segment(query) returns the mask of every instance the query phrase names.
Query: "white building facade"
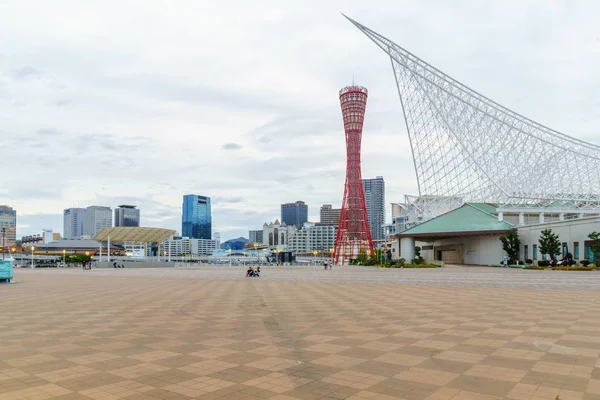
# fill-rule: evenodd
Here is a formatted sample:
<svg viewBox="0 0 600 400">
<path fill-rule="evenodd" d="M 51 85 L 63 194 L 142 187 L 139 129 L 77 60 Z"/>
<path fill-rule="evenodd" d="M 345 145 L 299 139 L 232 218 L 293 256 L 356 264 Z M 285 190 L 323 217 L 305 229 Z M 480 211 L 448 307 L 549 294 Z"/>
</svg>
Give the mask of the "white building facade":
<svg viewBox="0 0 600 400">
<path fill-rule="evenodd" d="M 337 226 L 333 225 L 309 222 L 304 224 L 302 228 L 294 233 L 294 235 L 290 237 L 288 246 L 290 250 L 299 253 L 308 253 L 313 251 L 326 252 L 330 252 L 334 247 L 337 230 Z"/>
<path fill-rule="evenodd" d="M 598 264 L 598 260 L 594 260 L 594 258 L 591 246 L 599 244 L 589 239 L 588 235 L 593 232 L 600 232 L 600 217 L 586 217 L 520 226 L 518 232 L 521 243 L 520 259 L 531 259 L 535 262 L 544 259 L 550 259 L 550 255 L 543 255 L 539 250 L 539 240 L 542 230 L 547 229 L 551 229 L 553 233 L 558 235 L 561 243 L 561 251 L 557 258 L 559 259 L 569 251 L 573 256 L 574 260 L 579 261 L 586 259 Z"/>
<path fill-rule="evenodd" d="M 262 243 L 266 246 L 275 246 L 288 245 L 289 238 L 294 235 L 297 230 L 294 225 L 288 225 L 285 223 L 280 223 L 278 219 L 277 221 L 267 224 L 266 222 L 263 226 L 263 239 Z"/>
<path fill-rule="evenodd" d="M 166 239 L 162 245 L 164 246 L 164 252 L 165 256 L 184 256 L 192 254 L 193 255 L 210 255 L 215 251 L 219 249 L 220 244 L 220 240 L 210 239 L 191 239 L 187 237 L 174 237 L 171 239 Z"/>
</svg>

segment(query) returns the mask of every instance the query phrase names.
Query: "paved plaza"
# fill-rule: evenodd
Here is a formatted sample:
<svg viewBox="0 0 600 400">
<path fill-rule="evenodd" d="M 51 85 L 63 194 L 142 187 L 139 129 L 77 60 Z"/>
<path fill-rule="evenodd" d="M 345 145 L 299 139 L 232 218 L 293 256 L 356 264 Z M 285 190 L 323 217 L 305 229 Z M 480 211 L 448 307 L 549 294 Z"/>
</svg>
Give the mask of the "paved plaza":
<svg viewBox="0 0 600 400">
<path fill-rule="evenodd" d="M 426 270 L 347 267 L 325 271 L 320 267 L 290 267 L 264 268 L 261 278 L 244 278 L 244 267 L 203 267 L 167 269 L 15 270 L 16 284 L 0 285 L 0 399 L 324 399 L 489 400 L 493 399 L 548 400 L 600 399 L 600 272 L 530 271 L 476 267 L 450 267 Z"/>
</svg>

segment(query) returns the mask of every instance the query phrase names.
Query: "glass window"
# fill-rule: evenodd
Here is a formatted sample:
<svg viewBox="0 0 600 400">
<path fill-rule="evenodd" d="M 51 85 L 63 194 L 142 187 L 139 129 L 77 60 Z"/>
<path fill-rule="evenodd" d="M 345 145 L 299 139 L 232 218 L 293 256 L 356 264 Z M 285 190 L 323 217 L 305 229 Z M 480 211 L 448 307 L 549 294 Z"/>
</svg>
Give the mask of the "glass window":
<svg viewBox="0 0 600 400">
<path fill-rule="evenodd" d="M 528 245 L 524 245 L 524 258 L 527 259 L 529 258 L 529 247 Z"/>
<path fill-rule="evenodd" d="M 568 247 L 566 242 L 565 244 L 563 241 L 562 246 L 562 257 L 564 258 L 566 255 L 568 251 Z"/>
<path fill-rule="evenodd" d="M 573 255 L 574 259 L 579 259 L 579 242 L 574 242 L 573 245 Z"/>
<path fill-rule="evenodd" d="M 533 259 L 536 260 L 538 259 L 537 249 L 537 245 L 534 244 L 533 247 Z"/>
</svg>

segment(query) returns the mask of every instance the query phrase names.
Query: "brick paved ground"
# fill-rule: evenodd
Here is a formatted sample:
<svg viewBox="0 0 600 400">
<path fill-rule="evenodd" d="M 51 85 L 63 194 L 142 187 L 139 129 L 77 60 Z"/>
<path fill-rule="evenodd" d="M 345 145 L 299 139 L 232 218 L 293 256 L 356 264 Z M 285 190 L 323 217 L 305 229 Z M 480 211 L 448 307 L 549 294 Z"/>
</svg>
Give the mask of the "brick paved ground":
<svg viewBox="0 0 600 400">
<path fill-rule="evenodd" d="M 22 284 L 0 286 L 0 399 L 318 399 L 543 400 L 600 399 L 600 297 L 598 273 L 506 270 L 479 268 L 447 268 L 436 270 L 380 270 L 365 268 L 325 271 L 320 268 L 266 269 L 260 279 L 243 278 L 244 269 L 226 267 L 166 270 L 145 269 L 95 270 L 17 270 L 15 279 Z"/>
</svg>

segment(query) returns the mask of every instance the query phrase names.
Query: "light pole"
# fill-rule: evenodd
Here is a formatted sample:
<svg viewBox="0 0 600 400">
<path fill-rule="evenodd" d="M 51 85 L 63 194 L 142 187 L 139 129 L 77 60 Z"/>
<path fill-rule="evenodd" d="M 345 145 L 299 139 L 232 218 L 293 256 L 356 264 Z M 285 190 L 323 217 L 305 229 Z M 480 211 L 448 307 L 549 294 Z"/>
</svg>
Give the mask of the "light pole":
<svg viewBox="0 0 600 400">
<path fill-rule="evenodd" d="M 31 248 L 31 267 L 33 270 L 34 266 L 34 252 L 35 248 L 33 245 Z"/>
<path fill-rule="evenodd" d="M 260 258 L 259 256 L 257 246 L 258 248 L 258 243 L 254 243 L 254 246 L 253 244 L 257 257 L 257 265 L 260 264 Z"/>
<path fill-rule="evenodd" d="M 2 258 L 4 261 L 5 257 L 5 241 L 6 227 L 2 227 Z"/>
<path fill-rule="evenodd" d="M 63 256 L 63 267 L 67 266 L 66 265 L 66 250 L 64 249 L 62 250 Z"/>
</svg>

